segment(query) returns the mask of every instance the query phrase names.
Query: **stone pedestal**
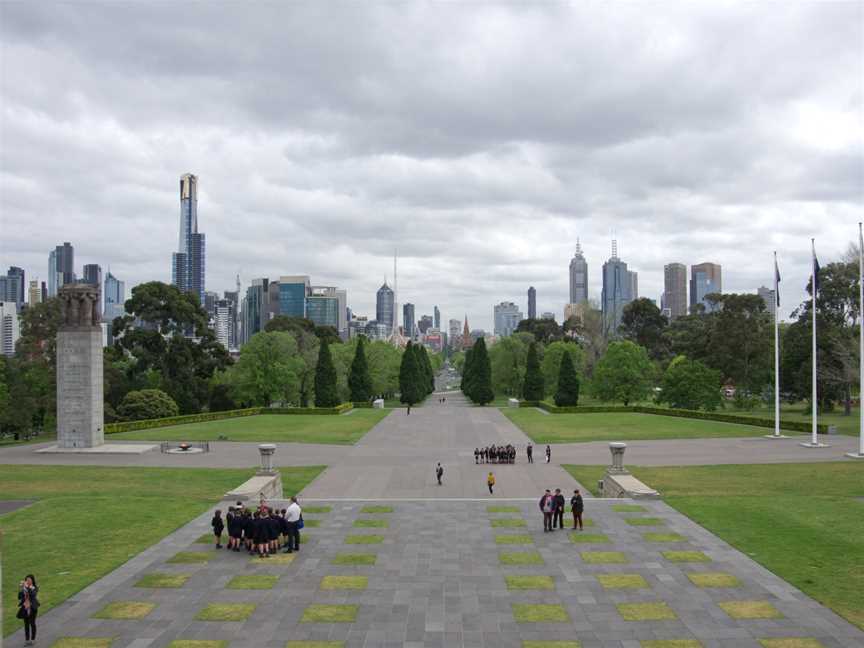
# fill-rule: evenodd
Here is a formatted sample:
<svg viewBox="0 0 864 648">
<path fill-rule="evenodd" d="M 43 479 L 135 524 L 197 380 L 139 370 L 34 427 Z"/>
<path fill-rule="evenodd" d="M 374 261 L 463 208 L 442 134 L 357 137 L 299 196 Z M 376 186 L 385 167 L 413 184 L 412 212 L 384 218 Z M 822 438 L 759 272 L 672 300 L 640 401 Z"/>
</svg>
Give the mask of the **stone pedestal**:
<svg viewBox="0 0 864 648">
<path fill-rule="evenodd" d="M 626 447 L 626 443 L 620 442 L 612 442 L 608 444 L 612 455 L 612 465 L 608 468 L 607 472 L 611 474 L 630 474 L 624 467 L 623 462 L 623 458 Z"/>
<path fill-rule="evenodd" d="M 275 453 L 276 448 L 275 444 L 259 444 L 258 448 L 260 454 L 261 468 L 257 474 L 262 475 L 270 475 L 275 473 L 273 462 L 273 456 Z"/>
</svg>

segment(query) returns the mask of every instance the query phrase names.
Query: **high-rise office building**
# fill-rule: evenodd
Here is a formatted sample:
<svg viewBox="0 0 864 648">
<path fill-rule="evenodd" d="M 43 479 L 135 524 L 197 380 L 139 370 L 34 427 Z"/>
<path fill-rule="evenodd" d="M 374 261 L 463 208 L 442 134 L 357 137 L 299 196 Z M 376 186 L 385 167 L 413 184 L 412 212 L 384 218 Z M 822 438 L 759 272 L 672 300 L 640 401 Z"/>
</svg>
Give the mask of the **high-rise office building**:
<svg viewBox="0 0 864 648">
<path fill-rule="evenodd" d="M 339 313 L 340 307 L 339 300 L 336 294 L 336 288 L 332 287 L 313 287 L 307 299 L 307 318 L 313 322 L 318 326 L 328 326 L 332 327 L 338 331 L 339 323 Z"/>
<path fill-rule="evenodd" d="M 449 323 L 449 332 L 448 339 L 450 347 L 457 347 L 461 340 L 460 336 L 461 322 L 457 319 L 450 319 L 448 325 Z"/>
<path fill-rule="evenodd" d="M 588 267 L 587 262 L 582 252 L 581 245 L 577 237 L 576 252 L 570 263 L 569 270 L 570 303 L 577 303 L 588 300 Z"/>
<path fill-rule="evenodd" d="M 215 317 L 215 311 L 217 302 L 220 301 L 220 297 L 217 292 L 209 291 L 205 291 L 204 296 L 204 300 L 202 303 L 203 308 L 211 318 Z"/>
<path fill-rule="evenodd" d="M 493 307 L 494 323 L 494 334 L 501 337 L 506 337 L 512 334 L 516 329 L 519 323 L 523 318 L 523 314 L 519 310 L 518 306 L 511 302 L 503 302 Z"/>
<path fill-rule="evenodd" d="M 280 277 L 278 286 L 279 314 L 292 317 L 307 318 L 306 310 L 307 298 L 311 293 L 311 285 L 309 275 L 296 275 L 294 276 L 284 276 Z"/>
<path fill-rule="evenodd" d="M 29 306 L 34 306 L 42 302 L 42 293 L 40 285 L 38 280 L 31 280 L 29 283 L 28 300 Z"/>
<path fill-rule="evenodd" d="M 214 306 L 214 328 L 216 339 L 227 349 L 236 348 L 234 320 L 235 322 L 234 309 L 234 303 L 226 299 L 218 299 Z"/>
<path fill-rule="evenodd" d="M 690 306 L 691 312 L 698 312 L 700 303 L 704 308 L 705 313 L 710 312 L 715 308 L 705 299 L 706 295 L 717 293 L 722 293 L 722 270 L 720 265 L 714 263 L 707 262 L 691 266 L 690 293 Z"/>
<path fill-rule="evenodd" d="M 441 325 L 441 317 L 440 310 L 436 304 L 433 311 L 434 319 L 434 327 L 440 331 Z"/>
<path fill-rule="evenodd" d="M 122 317 L 125 313 L 125 282 L 118 280 L 109 270 L 104 281 L 104 320 L 110 323 L 117 317 Z"/>
<path fill-rule="evenodd" d="M 774 290 L 764 286 L 762 286 L 757 289 L 757 294 L 763 299 L 767 311 L 773 320 L 777 306 L 776 301 L 776 295 Z"/>
<path fill-rule="evenodd" d="M 25 273 L 22 268 L 14 266 L 10 266 L 6 276 L 0 276 L 0 300 L 14 302 L 17 306 L 19 310 L 24 306 L 25 300 Z"/>
<path fill-rule="evenodd" d="M 603 318 L 604 335 L 611 338 L 616 335 L 622 319 L 624 307 L 634 299 L 634 289 L 638 289 L 637 279 L 632 275 L 636 274 L 628 270 L 627 264 L 618 258 L 617 247 L 617 241 L 612 240 L 612 255 L 602 267 L 603 281 L 601 303 Z"/>
<path fill-rule="evenodd" d="M 96 264 L 86 264 L 83 268 L 83 282 L 95 286 L 100 292 L 100 305 L 99 303 L 100 312 L 103 310 L 101 293 L 102 289 L 102 270 L 100 265 Z"/>
<path fill-rule="evenodd" d="M 55 258 L 56 266 L 55 270 L 58 275 L 58 289 L 63 285 L 71 284 L 76 282 L 76 275 L 74 269 L 74 247 L 68 242 L 64 242 L 63 245 L 55 247 Z"/>
<path fill-rule="evenodd" d="M 687 273 L 685 265 L 677 262 L 668 264 L 664 266 L 664 292 L 661 301 L 661 307 L 668 310 L 670 321 L 687 314 Z"/>
<path fill-rule="evenodd" d="M 411 303 L 405 303 L 403 306 L 403 328 L 405 337 L 409 339 L 414 339 L 416 332 L 416 326 L 415 305 Z"/>
<path fill-rule="evenodd" d="M 536 305 L 536 290 L 533 286 L 528 288 L 528 319 L 536 319 L 537 314 Z"/>
<path fill-rule="evenodd" d="M 269 288 L 269 281 L 266 277 L 251 280 L 251 285 L 247 288 L 242 307 L 242 343 L 248 342 L 256 333 L 263 331 L 268 320 Z"/>
<path fill-rule="evenodd" d="M 394 292 L 388 285 L 386 281 L 378 290 L 376 294 L 376 322 L 378 325 L 385 326 L 389 332 L 392 332 L 395 319 L 395 313 Z"/>
<path fill-rule="evenodd" d="M 15 301 L 8 301 L 0 300 L 0 354 L 10 357 L 14 355 L 16 342 L 20 336 L 19 319 L 19 310 Z"/>
<path fill-rule="evenodd" d="M 56 259 L 56 249 L 49 252 L 48 269 L 48 297 L 54 297 L 57 295 L 58 285 L 58 279 Z"/>
<path fill-rule="evenodd" d="M 185 173 L 180 179 L 180 196 L 181 206 L 180 225 L 177 251 L 172 256 L 172 283 L 184 292 L 190 292 L 198 296 L 200 304 L 204 305 L 205 297 L 206 254 L 205 247 L 205 235 L 198 232 L 197 205 L 197 176 Z"/>
<path fill-rule="evenodd" d="M 418 324 L 418 328 L 421 334 L 426 335 L 427 331 L 434 327 L 434 320 L 432 316 L 428 315 L 423 315 L 420 319 Z"/>
</svg>

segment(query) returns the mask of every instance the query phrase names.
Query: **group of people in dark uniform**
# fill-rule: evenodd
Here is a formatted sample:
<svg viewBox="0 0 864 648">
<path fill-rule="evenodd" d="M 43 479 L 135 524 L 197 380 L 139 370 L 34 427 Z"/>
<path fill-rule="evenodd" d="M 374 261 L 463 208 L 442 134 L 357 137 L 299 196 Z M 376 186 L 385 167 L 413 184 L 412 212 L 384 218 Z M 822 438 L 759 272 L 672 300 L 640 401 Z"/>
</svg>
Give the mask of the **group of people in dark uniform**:
<svg viewBox="0 0 864 648">
<path fill-rule="evenodd" d="M 263 558 L 277 553 L 281 547 L 284 553 L 299 551 L 300 538 L 299 531 L 303 527 L 302 512 L 295 497 L 291 497 L 291 505 L 280 510 L 269 506 L 262 500 L 257 510 L 253 511 L 239 502 L 234 506 L 230 506 L 223 521 L 221 510 L 215 511 L 211 524 L 216 541 L 216 548 L 222 548 L 221 542 L 223 533 L 227 526 L 228 538 L 226 549 L 238 552 L 244 549 L 251 555 L 258 555 Z"/>
<path fill-rule="evenodd" d="M 508 443 L 506 446 L 497 446 L 493 445 L 483 448 L 475 448 L 474 454 L 475 458 L 475 464 L 486 463 L 490 463 L 511 464 L 515 463 L 516 455 L 516 447 Z"/>
</svg>

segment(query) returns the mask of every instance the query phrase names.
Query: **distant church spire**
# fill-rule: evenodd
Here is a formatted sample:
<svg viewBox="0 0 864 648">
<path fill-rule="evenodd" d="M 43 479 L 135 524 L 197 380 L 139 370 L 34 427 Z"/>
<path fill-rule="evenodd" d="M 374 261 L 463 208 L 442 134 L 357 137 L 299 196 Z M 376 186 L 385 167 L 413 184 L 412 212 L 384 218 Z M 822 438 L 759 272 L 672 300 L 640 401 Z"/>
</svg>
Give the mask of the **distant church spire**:
<svg viewBox="0 0 864 648">
<path fill-rule="evenodd" d="M 463 330 L 462 343 L 463 349 L 467 349 L 471 347 L 471 343 L 470 332 L 466 313 L 465 317 Z"/>
</svg>

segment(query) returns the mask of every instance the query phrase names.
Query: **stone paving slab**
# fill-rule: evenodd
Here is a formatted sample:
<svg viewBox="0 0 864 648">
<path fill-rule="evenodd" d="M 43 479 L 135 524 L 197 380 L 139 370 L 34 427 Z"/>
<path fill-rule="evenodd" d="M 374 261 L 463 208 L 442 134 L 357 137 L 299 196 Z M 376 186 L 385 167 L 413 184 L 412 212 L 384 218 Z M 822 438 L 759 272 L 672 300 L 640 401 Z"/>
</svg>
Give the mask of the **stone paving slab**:
<svg viewBox="0 0 864 648">
<path fill-rule="evenodd" d="M 194 543 L 209 528 L 209 511 L 40 618 L 40 645 L 49 646 L 59 636 L 115 636 L 113 648 L 162 648 L 175 639 L 223 639 L 232 647 L 282 648 L 287 640 L 344 641 L 349 648 L 396 646 L 423 648 L 520 646 L 523 640 L 579 640 L 584 648 L 639 648 L 640 639 L 698 639 L 708 648 L 758 648 L 758 639 L 778 637 L 814 637 L 827 648 L 848 648 L 864 646 L 863 633 L 662 502 L 640 502 L 647 512 L 614 512 L 612 506 L 626 500 L 586 500 L 586 513 L 596 524 L 584 533 L 606 535 L 609 543 L 572 543 L 569 529 L 544 534 L 536 501 L 532 500 L 391 500 L 392 513 L 361 513 L 366 501 L 327 500 L 332 512 L 305 516 L 322 524 L 304 531 L 307 541 L 290 565 L 251 564 L 249 556 Z M 113 601 L 145 601 L 158 605 L 148 617 L 139 621 L 95 620 L 91 616 Z M 198 622 L 194 616 L 209 603 L 253 603 L 257 607 L 247 620 L 240 622 Z M 570 620 L 565 623 L 516 623 L 512 604 L 562 605 Z M 301 623 L 301 618 L 308 605 L 358 605 L 356 619 L 349 623 Z M 766 601 L 783 615 L 775 619 L 732 619 L 718 604 L 729 601 Z M 618 604 L 665 602 L 678 618 L 659 621 L 624 621 Z M 645 541 L 646 527 L 628 525 L 625 519 L 638 516 L 662 518 L 664 532 L 681 534 L 685 540 L 669 543 Z M 143 575 L 155 572 L 191 575 L 188 581 L 177 589 L 142 589 L 134 586 Z M 278 575 L 273 590 L 227 590 L 226 585 L 235 575 Z M 504 575 L 549 576 L 554 580 L 554 590 L 507 590 Z M 701 588 L 692 583 L 687 573 L 721 572 L 739 579 L 739 588 Z M 368 589 L 324 590 L 319 587 L 324 576 L 367 576 Z M 643 576 L 648 588 L 607 588 L 595 577 L 605 574 L 633 574 Z M 544 564 L 520 566 L 501 565 L 498 552 L 537 551 Z M 628 558 L 627 564 L 588 564 L 581 555 L 586 551 L 618 551 Z M 673 563 L 662 556 L 666 550 L 701 551 L 712 560 L 707 563 Z M 347 566 L 330 564 L 342 553 L 374 553 L 378 560 L 373 566 Z M 165 562 L 180 550 L 211 554 L 207 564 L 173 564 Z M 369 533 L 385 536 L 381 545 L 345 545 L 346 536 Z M 530 545 L 497 545 L 496 535 L 517 532 L 531 536 Z M 491 527 L 489 519 L 522 518 L 528 526 L 516 529 Z M 388 527 L 363 529 L 353 526 L 357 519 L 388 519 Z M 518 512 L 488 513 L 489 504 L 516 505 Z M 21 631 L 6 640 L 10 646 L 24 644 Z"/>
</svg>

